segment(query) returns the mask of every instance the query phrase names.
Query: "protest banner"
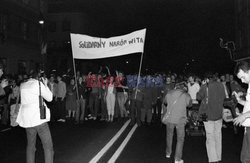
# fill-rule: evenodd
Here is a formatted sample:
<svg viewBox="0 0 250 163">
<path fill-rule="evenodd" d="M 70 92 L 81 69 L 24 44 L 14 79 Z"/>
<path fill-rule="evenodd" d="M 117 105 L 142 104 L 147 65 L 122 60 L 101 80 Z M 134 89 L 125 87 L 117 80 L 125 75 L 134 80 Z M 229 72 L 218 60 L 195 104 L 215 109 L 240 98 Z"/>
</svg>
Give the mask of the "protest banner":
<svg viewBox="0 0 250 163">
<path fill-rule="evenodd" d="M 129 34 L 125 35 L 107 38 L 92 37 L 87 35 L 77 34 L 70 33 L 72 34 L 70 34 L 72 50 L 73 62 L 74 71 L 76 84 L 77 86 L 76 73 L 75 63 L 74 59 L 96 59 L 112 57 L 120 56 L 135 53 L 142 53 L 141 56 L 140 64 L 139 68 L 138 79 L 139 79 L 140 76 L 143 57 L 144 47 L 145 41 L 146 29 L 142 29 L 142 30 L 135 31 Z M 77 99 L 79 99 L 79 94 L 77 89 Z M 137 82 L 137 89 L 138 87 L 138 81 Z M 134 94 L 137 94 L 137 90 L 136 88 L 136 93 Z"/>
<path fill-rule="evenodd" d="M 134 53 L 143 53 L 144 49 L 145 37 L 146 29 L 142 29 L 131 33 L 126 35 L 119 36 L 107 38 L 103 38 L 93 37 L 87 35 L 75 34 L 71 33 L 70 35 L 71 39 L 71 44 L 72 48 L 73 58 L 78 59 L 96 59 L 119 56 Z"/>
</svg>

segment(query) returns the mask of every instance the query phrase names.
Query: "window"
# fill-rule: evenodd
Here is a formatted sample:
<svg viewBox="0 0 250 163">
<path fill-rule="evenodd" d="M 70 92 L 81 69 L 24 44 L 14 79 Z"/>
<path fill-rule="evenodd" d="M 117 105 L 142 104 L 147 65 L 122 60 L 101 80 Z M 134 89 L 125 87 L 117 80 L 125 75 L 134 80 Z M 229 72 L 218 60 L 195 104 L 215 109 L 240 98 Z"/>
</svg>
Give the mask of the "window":
<svg viewBox="0 0 250 163">
<path fill-rule="evenodd" d="M 243 4 L 243 0 L 240 0 L 236 3 L 238 3 L 238 8 L 239 14 L 242 10 L 243 6 L 242 6 Z"/>
<path fill-rule="evenodd" d="M 22 0 L 23 3 L 27 5 L 30 3 L 30 0 Z"/>
<path fill-rule="evenodd" d="M 70 31 L 71 25 L 70 21 L 64 20 L 62 23 L 62 30 L 63 32 Z"/>
<path fill-rule="evenodd" d="M 26 22 L 21 22 L 21 26 L 22 38 L 25 40 L 27 40 L 28 36 L 28 23 Z"/>
<path fill-rule="evenodd" d="M 56 22 L 51 21 L 50 23 L 49 21 L 48 30 L 50 32 L 56 32 Z"/>
<path fill-rule="evenodd" d="M 71 43 L 70 45 L 70 41 L 66 40 L 62 42 L 62 46 L 65 48 L 66 48 L 70 47 Z"/>
<path fill-rule="evenodd" d="M 54 48 L 56 47 L 56 42 L 54 41 L 50 41 L 48 44 L 49 47 Z"/>
<path fill-rule="evenodd" d="M 0 13 L 0 43 L 4 43 L 7 37 L 7 15 L 5 15 Z"/>
</svg>

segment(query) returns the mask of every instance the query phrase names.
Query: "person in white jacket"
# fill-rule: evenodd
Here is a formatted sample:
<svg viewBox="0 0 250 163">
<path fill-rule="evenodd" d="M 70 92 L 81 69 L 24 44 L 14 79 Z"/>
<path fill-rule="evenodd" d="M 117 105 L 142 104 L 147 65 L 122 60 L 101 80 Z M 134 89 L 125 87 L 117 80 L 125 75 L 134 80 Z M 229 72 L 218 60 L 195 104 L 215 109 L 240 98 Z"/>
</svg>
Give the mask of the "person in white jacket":
<svg viewBox="0 0 250 163">
<path fill-rule="evenodd" d="M 42 78 L 41 80 L 38 80 L 38 74 L 34 72 L 28 80 L 21 84 L 20 89 L 21 100 L 21 104 L 16 121 L 19 125 L 21 127 L 25 128 L 27 136 L 26 160 L 27 163 L 35 163 L 36 139 L 37 133 L 40 138 L 43 145 L 45 158 L 45 163 L 53 163 L 53 157 L 54 153 L 52 140 L 50 130 L 47 122 L 50 121 L 50 111 L 47 107 L 45 103 L 43 102 L 46 108 L 46 118 L 41 120 L 40 115 L 39 98 L 39 94 L 41 94 L 42 98 L 49 102 L 53 100 L 53 94 L 47 86 L 47 82 L 48 82 L 46 78 Z M 40 86 L 40 91 L 39 92 L 39 87 Z"/>
</svg>

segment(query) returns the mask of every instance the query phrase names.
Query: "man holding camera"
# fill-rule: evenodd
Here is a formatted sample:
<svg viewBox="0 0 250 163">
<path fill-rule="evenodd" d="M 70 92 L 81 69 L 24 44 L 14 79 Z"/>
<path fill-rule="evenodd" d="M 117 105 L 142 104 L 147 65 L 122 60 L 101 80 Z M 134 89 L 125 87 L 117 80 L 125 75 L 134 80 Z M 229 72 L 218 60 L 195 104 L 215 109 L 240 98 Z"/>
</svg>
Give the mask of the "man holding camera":
<svg viewBox="0 0 250 163">
<path fill-rule="evenodd" d="M 197 94 L 197 99 L 201 101 L 200 107 L 199 110 L 200 114 L 204 117 L 206 117 L 203 121 L 205 129 L 206 135 L 206 146 L 208 158 L 209 163 L 216 163 L 221 161 L 222 151 L 222 134 L 221 130 L 222 126 L 222 120 L 223 102 L 225 98 L 225 93 L 224 88 L 221 82 L 216 81 L 214 76 L 211 74 L 207 74 L 204 81 L 203 82 L 199 92 Z"/>
<path fill-rule="evenodd" d="M 192 106 L 192 101 L 191 97 L 185 90 L 185 86 L 183 85 L 179 85 L 174 89 L 169 91 L 166 95 L 163 100 L 163 119 L 166 119 L 166 158 L 170 158 L 171 157 L 172 149 L 172 143 L 173 139 L 174 131 L 176 128 L 177 140 L 175 152 L 175 163 L 184 163 L 182 156 L 183 149 L 185 138 L 185 127 L 187 120 L 187 114 L 186 116 L 187 111 L 186 108 Z M 166 108 L 165 104 L 167 104 Z"/>
<path fill-rule="evenodd" d="M 233 92 L 239 104 L 243 105 L 244 106 L 242 114 L 241 114 L 236 118 L 234 120 L 234 124 L 237 125 L 241 125 L 245 127 L 245 132 L 242 145 L 241 156 L 241 162 L 244 163 L 250 163 L 250 61 L 248 60 L 246 61 L 242 61 L 237 64 L 235 68 L 235 73 L 240 80 L 244 83 L 248 84 L 248 88 L 246 96 L 246 100 L 244 100 L 240 97 L 244 94 L 242 92 L 236 93 L 237 92 Z"/>
<path fill-rule="evenodd" d="M 45 158 L 45 163 L 53 163 L 53 154 L 54 156 L 53 145 L 51 135 L 48 124 L 47 123 L 50 119 L 50 112 L 43 101 L 41 100 L 42 98 L 49 102 L 52 101 L 53 97 L 52 93 L 47 86 L 47 79 L 43 78 L 39 79 L 37 73 L 33 72 L 30 78 L 26 82 L 22 83 L 20 87 L 21 103 L 20 109 L 17 118 L 16 122 L 22 127 L 26 129 L 27 138 L 26 161 L 28 163 L 35 163 L 36 139 L 37 133 L 40 138 L 43 145 Z M 45 106 L 45 110 L 46 112 L 45 117 L 41 116 L 45 112 L 41 112 L 42 107 L 40 106 Z"/>
</svg>

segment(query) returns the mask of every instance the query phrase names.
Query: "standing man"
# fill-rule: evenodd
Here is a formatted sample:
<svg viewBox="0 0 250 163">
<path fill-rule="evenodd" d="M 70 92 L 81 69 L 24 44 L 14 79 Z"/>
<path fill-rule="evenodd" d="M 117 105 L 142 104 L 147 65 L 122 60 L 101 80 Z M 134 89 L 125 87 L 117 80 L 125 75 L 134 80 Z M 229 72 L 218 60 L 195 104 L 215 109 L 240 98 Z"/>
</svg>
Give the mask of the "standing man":
<svg viewBox="0 0 250 163">
<path fill-rule="evenodd" d="M 206 121 L 204 121 L 205 130 L 206 134 L 206 146 L 208 158 L 209 163 L 219 162 L 221 161 L 222 151 L 222 131 L 221 133 L 222 125 L 222 118 L 223 106 L 223 102 L 225 98 L 225 93 L 224 88 L 221 82 L 217 81 L 215 78 L 212 74 L 208 74 L 205 78 L 199 92 L 197 94 L 197 99 L 201 101 L 201 105 L 200 106 L 199 111 L 206 115 Z"/>
<path fill-rule="evenodd" d="M 57 84 L 55 94 L 56 92 L 55 102 L 56 100 L 56 111 L 58 116 L 57 117 L 57 121 L 64 122 L 65 122 L 65 117 L 66 107 L 65 109 L 66 105 L 65 103 L 66 91 L 66 84 L 63 80 L 62 82 L 62 78 L 59 74 L 57 77 L 58 84 L 57 82 Z"/>
<path fill-rule="evenodd" d="M 146 87 L 144 88 L 144 92 L 143 105 L 141 111 L 141 120 L 142 124 L 146 125 L 150 125 L 151 124 L 152 116 L 153 99 L 153 93 L 154 81 L 153 83 L 150 75 L 148 75 L 145 82 L 146 82 Z M 152 82 L 152 86 L 151 84 Z"/>
<path fill-rule="evenodd" d="M 175 153 L 175 163 L 181 163 L 185 162 L 182 159 L 182 154 L 185 136 L 185 125 L 187 120 L 186 109 L 188 106 L 192 106 L 192 101 L 190 95 L 184 91 L 184 87 L 178 87 L 178 88 L 168 91 L 167 95 L 165 96 L 163 100 L 163 104 L 167 104 L 167 107 L 163 107 L 164 115 L 168 116 L 168 118 L 166 126 L 166 154 L 166 158 L 170 158 L 170 157 L 172 153 L 172 144 L 174 132 L 175 127 L 176 129 L 177 137 L 177 141 Z"/>
<path fill-rule="evenodd" d="M 125 90 L 126 87 L 123 85 L 126 85 L 124 76 L 121 72 L 116 71 L 117 77 L 117 79 L 116 79 L 118 83 L 116 87 L 117 94 L 116 94 L 119 107 L 120 111 L 121 118 L 126 117 L 128 116 L 127 111 L 125 106 L 126 100 L 127 102 L 128 95 L 126 91 Z"/>
<path fill-rule="evenodd" d="M 197 97 L 196 99 L 197 91 L 198 93 L 200 89 L 200 85 L 196 82 L 195 83 L 195 79 L 194 75 L 189 75 L 188 79 L 188 83 L 187 85 L 188 89 L 188 93 L 189 93 L 192 99 L 192 103 L 194 104 L 198 104 Z"/>
<path fill-rule="evenodd" d="M 144 93 L 142 92 L 144 91 L 143 87 L 139 87 L 139 83 L 138 86 L 138 88 L 135 84 L 134 87 L 129 87 L 130 90 L 131 88 L 131 94 L 130 101 L 131 99 L 130 110 L 130 114 L 131 120 L 130 125 L 134 125 L 136 122 L 139 127 L 141 124 L 141 110 L 143 106 Z M 134 80 L 137 80 L 137 75 L 135 79 L 134 77 Z M 133 80 L 132 80 L 128 82 L 133 82 Z M 140 80 L 139 81 L 140 83 Z"/>
<path fill-rule="evenodd" d="M 244 93 L 240 92 L 238 93 L 234 92 L 235 95 L 237 99 L 238 103 L 244 106 L 242 114 L 241 114 L 236 118 L 234 120 L 234 124 L 239 125 L 241 125 L 245 127 L 245 132 L 243 141 L 242 145 L 241 156 L 241 162 L 244 163 L 250 163 L 250 62 L 249 60 L 247 61 L 242 61 L 237 64 L 235 68 L 235 72 L 238 78 L 244 83 L 248 84 L 248 88 L 246 96 L 246 100 L 243 100 L 240 96 Z"/>
<path fill-rule="evenodd" d="M 45 163 L 53 163 L 53 157 L 54 153 L 52 140 L 50 130 L 47 122 L 50 121 L 50 111 L 47 107 L 45 103 L 43 102 L 46 108 L 46 119 L 41 119 L 40 115 L 39 98 L 39 94 L 44 99 L 49 102 L 53 100 L 53 95 L 47 85 L 47 79 L 42 79 L 42 82 L 38 81 L 38 77 L 37 73 L 33 73 L 30 79 L 25 82 L 21 84 L 20 88 L 21 96 L 21 104 L 19 112 L 17 118 L 16 122 L 22 127 L 26 129 L 27 138 L 26 159 L 26 163 L 35 163 L 36 139 L 37 133 L 40 138 L 43 145 L 45 158 Z"/>
<path fill-rule="evenodd" d="M 92 74 L 94 75 L 89 76 L 87 80 L 87 87 L 91 87 L 91 91 L 89 97 L 89 106 L 91 114 L 90 120 L 91 119 L 95 120 L 97 119 L 97 115 L 99 107 L 99 102 L 100 98 L 99 100 L 100 94 L 100 86 L 98 86 L 98 78 L 96 74 Z"/>
<path fill-rule="evenodd" d="M 85 83 L 86 78 L 85 76 L 83 77 L 79 77 L 78 80 L 78 85 L 77 83 L 78 89 L 79 99 L 77 99 L 77 104 L 76 119 L 76 123 L 79 124 L 79 120 L 81 124 L 82 122 L 83 124 L 85 115 L 86 99 L 87 95 L 86 94 L 87 91 L 86 86 L 86 81 Z"/>
</svg>

